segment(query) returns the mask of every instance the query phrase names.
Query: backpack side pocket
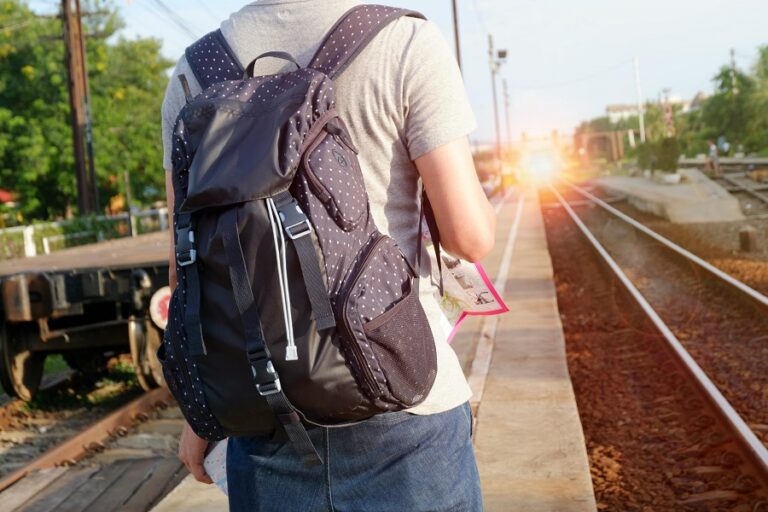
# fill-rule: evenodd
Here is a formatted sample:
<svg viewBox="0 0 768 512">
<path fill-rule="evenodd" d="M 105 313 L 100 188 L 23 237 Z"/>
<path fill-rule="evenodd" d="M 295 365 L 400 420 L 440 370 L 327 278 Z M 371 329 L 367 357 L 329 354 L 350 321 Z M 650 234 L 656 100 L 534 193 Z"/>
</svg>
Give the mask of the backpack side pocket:
<svg viewBox="0 0 768 512">
<path fill-rule="evenodd" d="M 385 409 L 413 407 L 425 399 L 435 379 L 437 366 L 434 339 L 424 311 L 419 301 L 413 271 L 394 240 L 379 233 L 362 252 L 356 270 L 348 281 L 343 306 L 342 318 L 350 351 L 354 357 L 350 362 L 362 388 Z"/>
</svg>

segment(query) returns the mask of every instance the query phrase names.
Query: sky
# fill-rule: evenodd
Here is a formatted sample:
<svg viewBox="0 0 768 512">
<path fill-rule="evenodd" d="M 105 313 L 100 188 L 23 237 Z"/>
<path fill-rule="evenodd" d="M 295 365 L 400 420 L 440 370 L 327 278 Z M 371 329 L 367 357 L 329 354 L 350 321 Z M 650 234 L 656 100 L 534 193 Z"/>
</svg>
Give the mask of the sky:
<svg viewBox="0 0 768 512">
<path fill-rule="evenodd" d="M 509 110 L 512 138 L 517 141 L 524 131 L 530 136 L 549 134 L 553 128 L 564 134 L 572 131 L 581 121 L 602 115 L 607 104 L 637 102 L 633 58 L 638 57 L 640 65 L 640 82 L 644 99 L 655 99 L 668 87 L 673 95 L 691 99 L 698 91 L 712 92 L 712 78 L 720 67 L 728 63 L 730 50 L 735 49 L 737 66 L 747 70 L 756 60 L 758 45 L 768 45 L 768 0 L 458 0 L 463 71 L 467 90 L 480 127 L 472 138 L 488 142 L 494 138 L 494 118 L 488 55 L 488 33 L 492 34 L 496 48 L 508 49 L 508 58 L 499 71 L 497 85 L 502 140 L 506 138 L 502 84 L 504 78 L 509 84 Z M 192 34 L 171 22 L 155 0 L 115 0 L 127 24 L 125 37 L 147 36 L 163 39 L 163 53 L 175 60 L 192 41 Z M 194 35 L 199 36 L 218 27 L 220 21 L 247 2 L 239 0 L 162 0 Z M 381 3 L 419 10 L 438 26 L 453 45 L 453 24 L 450 0 L 376 0 Z M 52 4 L 51 0 L 31 1 L 32 7 Z"/>
</svg>

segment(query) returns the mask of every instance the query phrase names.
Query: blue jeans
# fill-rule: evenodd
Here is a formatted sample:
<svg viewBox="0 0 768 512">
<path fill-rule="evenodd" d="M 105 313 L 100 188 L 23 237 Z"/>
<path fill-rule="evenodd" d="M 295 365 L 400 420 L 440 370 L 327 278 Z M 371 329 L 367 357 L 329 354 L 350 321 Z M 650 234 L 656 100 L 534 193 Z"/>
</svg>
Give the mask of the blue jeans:
<svg viewBox="0 0 768 512">
<path fill-rule="evenodd" d="M 377 512 L 482 512 L 482 502 L 478 472 L 471 442 L 471 415 L 469 404 L 445 412 L 426 416 L 413 415 L 404 411 L 382 414 L 350 427 L 340 428 L 313 428 L 308 432 L 325 463 L 321 466 L 305 467 L 288 442 L 274 442 L 267 438 L 257 437 L 229 438 L 227 458 L 227 470 L 230 510 L 234 512 Z"/>
</svg>

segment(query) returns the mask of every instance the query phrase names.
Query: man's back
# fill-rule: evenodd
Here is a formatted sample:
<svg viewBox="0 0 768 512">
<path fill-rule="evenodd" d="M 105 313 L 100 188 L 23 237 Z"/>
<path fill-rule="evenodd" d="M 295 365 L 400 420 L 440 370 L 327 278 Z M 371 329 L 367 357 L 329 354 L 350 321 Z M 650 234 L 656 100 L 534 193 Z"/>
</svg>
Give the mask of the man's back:
<svg viewBox="0 0 768 512">
<path fill-rule="evenodd" d="M 400 18 L 380 32 L 336 81 L 337 109 L 357 146 L 372 216 L 380 231 L 394 238 L 410 260 L 415 263 L 419 224 L 419 175 L 424 181 L 446 249 L 474 262 L 492 248 L 495 217 L 478 181 L 466 137 L 475 125 L 453 54 L 435 27 L 422 21 Z M 230 437 L 228 445 L 227 466 L 230 511 L 279 511 L 386 510 L 479 512 L 483 506 L 471 437 L 470 391 L 455 354 L 447 342 L 440 309 L 429 276 L 429 264 L 422 267 L 420 298 L 435 337 L 438 372 L 426 401 L 409 410 L 384 413 L 342 428 L 307 428 L 306 433 L 326 464 L 306 467 L 281 436 Z M 306 65 L 331 25 L 356 2 L 349 0 L 286 0 L 251 3 L 222 24 L 222 33 L 243 66 L 265 51 L 291 52 L 301 65 Z M 194 77 L 183 58 L 170 82 L 163 109 L 166 169 L 170 169 L 170 133 L 185 99 L 177 74 Z M 196 436 L 186 424 L 180 444 L 180 457 L 199 481 L 209 481 L 201 465 L 208 442 Z M 263 59 L 254 73 L 263 75 L 285 70 L 279 61 Z M 367 15 L 362 9 L 358 22 L 364 31 Z M 191 94 L 199 93 L 199 86 L 191 79 Z"/>
</svg>

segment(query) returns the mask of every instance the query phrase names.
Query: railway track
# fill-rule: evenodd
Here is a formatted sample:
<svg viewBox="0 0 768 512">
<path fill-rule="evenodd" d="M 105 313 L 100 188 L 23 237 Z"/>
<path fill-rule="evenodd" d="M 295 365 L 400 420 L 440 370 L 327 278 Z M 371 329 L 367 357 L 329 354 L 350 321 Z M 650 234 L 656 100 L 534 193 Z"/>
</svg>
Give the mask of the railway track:
<svg viewBox="0 0 768 512">
<path fill-rule="evenodd" d="M 78 374 L 74 372 L 64 372 L 46 380 L 44 389 L 30 402 L 8 397 L 0 407 L 0 482 L 23 471 L 29 464 L 65 443 L 93 424 L 95 419 L 103 418 L 118 410 L 141 393 L 133 372 L 118 362 L 108 371 L 97 377 Z"/>
<path fill-rule="evenodd" d="M 569 349 L 569 362 L 589 448 L 596 491 L 603 508 L 621 510 L 669 509 L 674 510 L 764 510 L 768 505 L 768 462 L 765 396 L 762 379 L 768 359 L 759 357 L 767 339 L 755 335 L 765 326 L 747 320 L 764 316 L 765 297 L 728 278 L 708 264 L 667 243 L 585 191 L 568 187 L 562 196 L 555 188 L 550 191 L 561 209 L 545 209 L 550 245 L 555 265 L 559 297 Z M 729 313 L 732 321 L 718 323 L 717 311 Z M 721 298 L 713 296 L 712 281 L 723 281 L 716 286 Z M 710 352 L 725 337 L 729 346 Z M 720 336 L 711 328 L 728 329 L 729 336 Z M 578 199 L 579 206 L 571 206 L 564 196 Z M 752 312 L 746 316 L 732 310 L 741 308 Z M 598 208 L 585 206 L 585 199 Z M 681 301 L 679 291 L 688 295 Z"/>
<path fill-rule="evenodd" d="M 0 499 L 4 504 L 2 509 L 11 511 L 110 510 L 148 510 L 177 485 L 187 472 L 176 456 L 178 437 L 182 422 L 180 411 L 174 406 L 169 392 L 164 387 L 143 394 L 48 450 L 38 457 L 0 480 Z"/>
<path fill-rule="evenodd" d="M 583 215 L 585 223 L 631 279 L 670 329 L 740 414 L 753 426 L 768 425 L 768 306 L 767 297 L 612 207 L 584 189 L 570 185 L 572 192 L 593 202 L 598 208 L 586 210 Z"/>
</svg>

